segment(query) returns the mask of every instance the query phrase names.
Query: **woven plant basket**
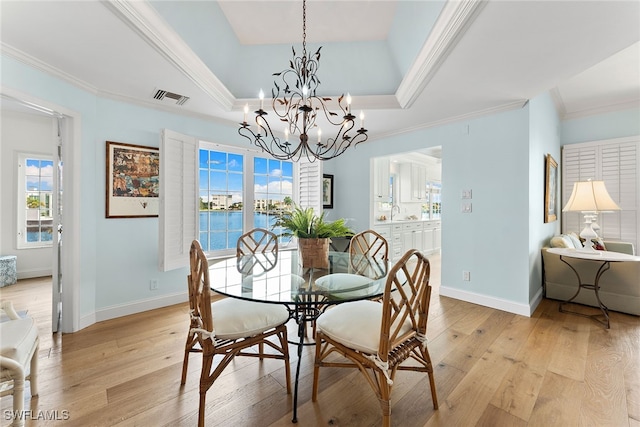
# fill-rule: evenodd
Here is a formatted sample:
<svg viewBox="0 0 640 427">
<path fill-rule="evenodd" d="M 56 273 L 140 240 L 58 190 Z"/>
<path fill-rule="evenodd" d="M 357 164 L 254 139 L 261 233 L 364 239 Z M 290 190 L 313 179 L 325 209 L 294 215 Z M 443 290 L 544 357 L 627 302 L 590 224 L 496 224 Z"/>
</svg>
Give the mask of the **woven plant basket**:
<svg viewBox="0 0 640 427">
<path fill-rule="evenodd" d="M 298 244 L 302 259 L 303 268 L 329 268 L 328 256 L 330 240 L 329 238 L 298 238 Z"/>
</svg>

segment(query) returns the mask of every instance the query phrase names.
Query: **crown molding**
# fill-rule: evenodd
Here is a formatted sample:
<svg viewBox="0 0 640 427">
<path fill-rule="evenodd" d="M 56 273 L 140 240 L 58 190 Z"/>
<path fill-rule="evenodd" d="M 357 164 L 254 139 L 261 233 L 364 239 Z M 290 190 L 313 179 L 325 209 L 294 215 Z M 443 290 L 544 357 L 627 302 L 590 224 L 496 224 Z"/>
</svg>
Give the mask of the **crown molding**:
<svg viewBox="0 0 640 427">
<path fill-rule="evenodd" d="M 554 87 L 550 91 L 551 96 L 558 112 L 558 114 L 561 120 L 569 120 L 582 118 L 597 115 L 621 111 L 640 108 L 640 99 L 636 99 L 605 105 L 600 105 L 596 107 L 587 108 L 579 109 L 581 110 L 568 111 L 563 99 L 558 88 Z"/>
<path fill-rule="evenodd" d="M 528 102 L 528 100 L 520 100 L 511 102 L 465 114 L 434 121 L 425 123 L 395 131 L 377 134 L 373 137 L 369 137 L 368 142 L 382 139 L 406 134 L 426 129 L 464 121 L 502 112 L 523 108 Z"/>
<path fill-rule="evenodd" d="M 633 109 L 640 109 L 640 99 L 636 99 L 623 102 L 601 106 L 568 112 L 567 112 L 560 118 L 563 120 L 569 120 L 587 117 L 597 115 Z"/>
<path fill-rule="evenodd" d="M 401 82 L 396 93 L 398 101 L 402 108 L 407 108 L 411 107 L 441 66 L 445 60 L 453 50 L 457 43 L 486 4 L 485 0 L 464 0 L 462 1 L 448 1 L 438 17 L 430 34 L 413 64 Z"/>
<path fill-rule="evenodd" d="M 235 99 L 231 93 L 182 39 L 162 18 L 147 1 L 140 1 L 110 0 L 102 3 L 125 23 L 140 35 L 155 49 L 181 72 L 219 104 L 224 110 L 229 111 L 233 106 Z"/>
<path fill-rule="evenodd" d="M 98 89 L 84 81 L 77 78 L 32 56 L 25 53 L 3 42 L 0 42 L 0 51 L 4 54 L 17 60 L 37 70 L 67 82 L 81 89 L 93 94 L 98 94 Z"/>
</svg>

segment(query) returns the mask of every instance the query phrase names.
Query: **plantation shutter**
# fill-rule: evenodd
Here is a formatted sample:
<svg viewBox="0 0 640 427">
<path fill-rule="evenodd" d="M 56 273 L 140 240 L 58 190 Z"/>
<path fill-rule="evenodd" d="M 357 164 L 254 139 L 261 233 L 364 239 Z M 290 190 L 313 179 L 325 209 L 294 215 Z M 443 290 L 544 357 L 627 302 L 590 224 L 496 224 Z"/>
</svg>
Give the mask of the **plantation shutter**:
<svg viewBox="0 0 640 427">
<path fill-rule="evenodd" d="M 197 173 L 198 169 L 198 142 L 195 138 L 164 129 L 161 136 L 160 149 L 160 170 L 159 187 L 160 193 L 159 224 L 159 264 L 161 272 L 188 266 L 190 245 L 198 235 L 198 213 L 197 209 L 198 187 Z"/>
<path fill-rule="evenodd" d="M 563 198 L 565 202 L 569 199 L 574 182 L 591 179 L 604 181 L 606 188 L 613 199 L 622 210 L 613 212 L 601 213 L 597 221 L 601 228 L 598 234 L 606 240 L 616 240 L 630 242 L 637 248 L 640 241 L 640 185 L 638 181 L 640 177 L 640 164 L 637 159 L 640 151 L 640 141 L 637 137 L 567 145 L 563 147 Z M 574 231 L 579 232 L 582 228 L 583 216 L 578 212 L 563 213 L 562 231 L 567 232 Z"/>
<path fill-rule="evenodd" d="M 323 209 L 322 202 L 322 165 L 320 161 L 311 162 L 303 156 L 298 163 L 298 173 L 299 177 L 298 192 L 298 205 L 303 208 L 312 207 L 316 213 L 320 213 Z"/>
</svg>

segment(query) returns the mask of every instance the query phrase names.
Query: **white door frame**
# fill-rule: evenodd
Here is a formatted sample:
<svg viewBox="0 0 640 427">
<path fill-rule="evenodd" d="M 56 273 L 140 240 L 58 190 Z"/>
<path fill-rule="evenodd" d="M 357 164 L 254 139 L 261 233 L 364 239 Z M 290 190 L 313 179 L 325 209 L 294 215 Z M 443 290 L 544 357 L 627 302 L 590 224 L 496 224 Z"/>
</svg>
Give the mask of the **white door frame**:
<svg viewBox="0 0 640 427">
<path fill-rule="evenodd" d="M 39 111 L 49 112 L 53 116 L 63 116 L 66 123 L 63 139 L 64 173 L 64 182 L 63 204 L 65 213 L 63 219 L 64 241 L 64 250 L 60 262 L 64 277 L 62 299 L 63 310 L 59 331 L 65 333 L 75 332 L 80 329 L 79 314 L 80 255 L 80 231 L 78 225 L 80 221 L 80 214 L 81 178 L 80 169 L 81 135 L 81 114 L 61 106 L 29 95 L 13 89 L 0 86 L 0 95 L 7 97 Z M 52 141 L 52 152 L 57 151 L 57 141 Z M 53 267 L 53 271 L 57 271 L 57 267 Z M 55 292 L 54 286 L 51 292 Z M 54 246 L 53 250 L 57 250 Z"/>
</svg>

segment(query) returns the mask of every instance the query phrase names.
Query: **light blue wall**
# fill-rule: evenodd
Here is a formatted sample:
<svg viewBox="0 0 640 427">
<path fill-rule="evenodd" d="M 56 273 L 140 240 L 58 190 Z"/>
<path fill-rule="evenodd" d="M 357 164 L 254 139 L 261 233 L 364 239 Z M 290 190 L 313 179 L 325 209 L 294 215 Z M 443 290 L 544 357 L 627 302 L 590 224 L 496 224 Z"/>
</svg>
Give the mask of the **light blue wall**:
<svg viewBox="0 0 640 427">
<path fill-rule="evenodd" d="M 434 1 L 413 0 L 411 1 L 401 1 L 396 3 L 396 12 L 387 39 L 399 71 L 400 75 L 404 76 L 412 65 L 416 57 L 422 48 L 446 1 Z"/>
<path fill-rule="evenodd" d="M 155 147 L 159 146 L 161 129 L 165 128 L 212 142 L 238 145 L 243 142 L 238 136 L 236 129 L 201 120 L 184 117 L 105 99 L 97 99 L 97 109 L 101 119 L 95 136 L 98 148 L 96 152 L 95 173 L 97 193 L 101 195 L 92 214 L 96 219 L 96 242 L 100 242 L 96 249 L 97 259 L 110 261 L 98 263 L 96 267 L 96 310 L 107 308 L 168 294 L 176 294 L 185 292 L 186 269 L 180 269 L 162 273 L 158 271 L 158 218 L 107 219 L 104 214 L 105 204 L 103 195 L 105 191 L 105 141 L 123 142 Z M 158 279 L 158 291 L 149 291 L 149 279 Z"/>
<path fill-rule="evenodd" d="M 563 121 L 561 136 L 562 145 L 569 144 L 592 141 L 604 140 L 616 138 L 640 135 L 640 108 L 632 109 L 614 112 L 593 116 Z"/>
<path fill-rule="evenodd" d="M 2 78 L 2 86 L 22 92 L 80 113 L 82 117 L 81 122 L 82 141 L 81 160 L 81 177 L 80 188 L 83 196 L 80 200 L 80 213 L 93 212 L 100 196 L 103 198 L 104 193 L 97 194 L 94 169 L 96 164 L 95 137 L 97 119 L 96 106 L 96 98 L 87 92 L 25 65 L 2 54 L 0 74 Z M 79 304 L 80 316 L 91 315 L 95 311 L 96 270 L 96 251 L 95 232 L 96 216 L 91 215 L 81 215 L 78 222 L 81 249 L 80 258 L 80 287 Z"/>
<path fill-rule="evenodd" d="M 529 156 L 529 214 L 528 218 L 529 230 L 529 299 L 533 300 L 540 291 L 542 286 L 542 269 L 540 253 L 540 248 L 548 244 L 549 238 L 560 232 L 560 215 L 561 205 L 557 206 L 558 221 L 544 223 L 545 178 L 546 174 L 546 155 L 550 154 L 560 166 L 560 121 L 552 99 L 549 94 L 545 94 L 531 100 L 529 104 L 530 115 Z M 558 169 L 558 177 L 556 183 L 556 199 L 559 204 L 561 200 L 560 183 L 560 169 Z"/>
<path fill-rule="evenodd" d="M 31 68 L 9 57 L 1 56 L 2 87 L 15 90 L 74 111 L 81 115 L 81 141 L 80 145 L 81 161 L 80 183 L 81 189 L 79 226 L 80 248 L 79 318 L 89 318 L 102 309 L 116 307 L 168 295 L 185 292 L 186 269 L 163 273 L 158 272 L 158 218 L 114 219 L 105 219 L 105 140 L 158 147 L 161 129 L 165 128 L 210 141 L 228 144 L 242 144 L 235 127 L 228 127 L 212 122 L 180 116 L 101 98 Z M 149 282 L 151 278 L 158 279 L 159 287 L 157 291 L 149 291 Z"/>
<path fill-rule="evenodd" d="M 529 110 L 524 108 L 477 119 L 423 130 L 382 140 L 368 142 L 349 151 L 342 156 L 325 163 L 324 171 L 335 175 L 334 208 L 330 213 L 331 218 L 347 217 L 354 228 L 361 230 L 369 227 L 370 159 L 376 156 L 442 145 L 443 160 L 442 165 L 443 205 L 442 232 L 442 285 L 453 289 L 524 304 L 529 304 L 529 259 L 530 255 L 529 234 Z M 473 193 L 473 212 L 467 215 L 460 212 L 460 195 L 463 189 L 471 189 Z M 471 281 L 465 283 L 462 279 L 462 270 L 471 271 Z"/>
</svg>

